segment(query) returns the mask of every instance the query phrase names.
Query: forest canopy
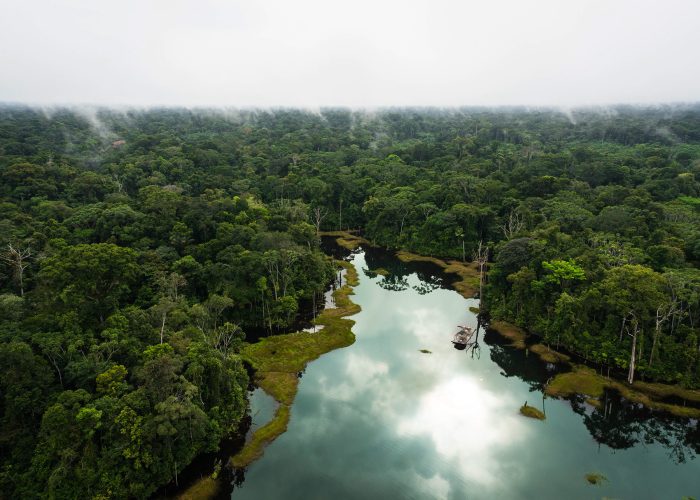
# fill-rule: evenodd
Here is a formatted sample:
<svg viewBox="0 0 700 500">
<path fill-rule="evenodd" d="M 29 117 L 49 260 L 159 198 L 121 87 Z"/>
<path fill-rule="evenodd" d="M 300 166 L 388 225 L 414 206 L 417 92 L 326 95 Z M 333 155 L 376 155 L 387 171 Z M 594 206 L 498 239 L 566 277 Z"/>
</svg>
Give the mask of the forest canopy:
<svg viewBox="0 0 700 500">
<path fill-rule="evenodd" d="M 510 321 L 543 338 L 547 343 L 635 377 L 700 388 L 700 106 L 623 107 L 575 110 L 568 114 L 546 109 L 389 109 L 370 112 L 343 110 L 185 110 L 38 109 L 6 105 L 0 111 L 0 490 L 15 498 L 144 497 L 171 480 L 198 454 L 216 449 L 221 439 L 234 433 L 245 411 L 248 374 L 238 354 L 242 341 L 295 330 L 334 277 L 335 268 L 319 247 L 319 231 L 355 228 L 376 245 L 428 255 L 469 260 L 481 241 L 491 249 L 487 287 L 482 298 L 491 317 Z"/>
</svg>

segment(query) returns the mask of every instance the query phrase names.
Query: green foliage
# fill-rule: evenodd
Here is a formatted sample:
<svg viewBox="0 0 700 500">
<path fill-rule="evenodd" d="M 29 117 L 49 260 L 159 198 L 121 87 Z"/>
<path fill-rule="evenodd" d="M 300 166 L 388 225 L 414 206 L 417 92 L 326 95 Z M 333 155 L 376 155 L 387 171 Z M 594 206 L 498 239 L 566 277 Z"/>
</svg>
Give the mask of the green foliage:
<svg viewBox="0 0 700 500">
<path fill-rule="evenodd" d="M 28 107 L 0 108 L 0 394 L 0 489 L 8 498 L 143 497 L 170 480 L 199 453 L 215 448 L 219 439 L 234 432 L 244 411 L 247 377 L 239 358 L 244 331 L 256 338 L 288 333 L 320 300 L 336 269 L 321 252 L 312 211 L 318 208 L 320 231 L 363 230 L 345 242 L 352 247 L 367 243 L 468 262 L 481 241 L 492 250 L 483 304 L 493 318 L 508 320 L 594 362 L 625 369 L 629 366 L 633 329 L 637 331 L 637 371 L 645 378 L 700 387 L 700 283 L 697 266 L 700 261 L 700 108 L 687 106 L 674 109 L 618 108 L 613 116 L 576 110 L 576 124 L 554 111 L 388 110 L 369 114 L 344 110 L 322 110 L 319 115 L 293 110 L 200 114 L 178 109 L 122 113 L 100 110 L 98 118 L 121 142 L 106 141 L 85 119 L 67 110 L 56 110 L 50 119 Z M 4 253 L 9 244 L 32 251 L 24 263 L 21 289 L 17 264 Z M 473 267 L 463 267 L 462 293 L 474 292 Z"/>
<path fill-rule="evenodd" d="M 554 260 L 550 262 L 546 261 L 542 262 L 542 267 L 551 273 L 546 276 L 545 281 L 560 283 L 564 282 L 581 281 L 586 279 L 584 269 L 571 260 L 566 261 L 562 260 Z"/>
</svg>

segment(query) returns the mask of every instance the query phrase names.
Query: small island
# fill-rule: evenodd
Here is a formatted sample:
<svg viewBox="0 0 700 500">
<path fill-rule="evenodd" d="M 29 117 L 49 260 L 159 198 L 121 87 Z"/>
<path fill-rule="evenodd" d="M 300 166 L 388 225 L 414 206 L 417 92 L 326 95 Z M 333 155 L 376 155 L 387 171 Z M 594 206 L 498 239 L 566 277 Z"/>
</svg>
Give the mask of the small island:
<svg viewBox="0 0 700 500">
<path fill-rule="evenodd" d="M 545 420 L 546 416 L 543 412 L 533 406 L 529 406 L 526 402 L 520 409 L 520 414 L 527 417 L 540 420 Z"/>
</svg>

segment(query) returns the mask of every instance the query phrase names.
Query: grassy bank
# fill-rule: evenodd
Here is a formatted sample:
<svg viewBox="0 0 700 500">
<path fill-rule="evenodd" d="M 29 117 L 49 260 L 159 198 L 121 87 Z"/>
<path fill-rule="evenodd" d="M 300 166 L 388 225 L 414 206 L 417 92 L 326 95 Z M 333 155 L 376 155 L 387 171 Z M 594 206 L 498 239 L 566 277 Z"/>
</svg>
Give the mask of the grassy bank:
<svg viewBox="0 0 700 500">
<path fill-rule="evenodd" d="M 391 273 L 387 270 L 383 268 L 379 268 L 375 269 L 370 271 L 370 272 L 377 275 L 382 276 L 389 276 L 390 274 Z"/>
<path fill-rule="evenodd" d="M 525 349 L 526 347 L 525 341 L 527 334 L 523 329 L 507 322 L 498 320 L 494 320 L 489 324 L 489 328 L 499 333 L 503 337 L 511 341 L 511 346 L 520 349 Z"/>
<path fill-rule="evenodd" d="M 255 369 L 255 383 L 280 404 L 271 422 L 256 431 L 243 449 L 232 458 L 233 465 L 239 467 L 247 466 L 261 456 L 265 447 L 286 430 L 290 415 L 290 408 L 298 389 L 298 373 L 302 371 L 309 362 L 332 350 L 351 345 L 355 339 L 352 329 L 355 321 L 345 318 L 360 311 L 360 307 L 352 302 L 353 287 L 359 283 L 356 269 L 349 262 L 337 261 L 338 265 L 346 269 L 346 284 L 334 292 L 336 307 L 324 310 L 316 320 L 316 324 L 325 326 L 317 333 L 303 332 L 267 337 L 257 343 L 247 345 L 242 352 L 242 356 Z"/>
<path fill-rule="evenodd" d="M 539 356 L 542 361 L 555 364 L 560 363 L 565 363 L 570 361 L 570 357 L 564 354 L 558 352 L 554 350 L 549 347 L 542 344 L 535 344 L 528 347 L 529 351 L 534 353 Z"/>
<path fill-rule="evenodd" d="M 574 394 L 581 394 L 597 399 L 601 398 L 606 388 L 616 390 L 625 398 L 653 409 L 666 411 L 679 417 L 700 418 L 700 409 L 662 402 L 665 397 L 674 396 L 698 403 L 700 396 L 700 391 L 688 390 L 675 386 L 660 384 L 652 384 L 641 382 L 636 382 L 631 385 L 599 375 L 592 368 L 574 364 L 571 372 L 559 374 L 549 383 L 546 389 L 546 393 L 551 396 L 564 397 Z"/>
<path fill-rule="evenodd" d="M 256 430 L 241 450 L 231 458 L 231 465 L 238 467 L 245 467 L 263 455 L 265 447 L 286 431 L 289 422 L 291 406 L 298 389 L 298 373 L 304 369 L 309 362 L 332 350 L 351 345 L 355 339 L 352 329 L 355 321 L 344 318 L 360 311 L 360 307 L 352 302 L 353 287 L 358 284 L 358 274 L 353 265 L 344 261 L 335 262 L 346 270 L 346 283 L 334 292 L 336 308 L 324 310 L 315 321 L 319 325 L 325 325 L 318 333 L 300 332 L 263 338 L 259 343 L 245 345 L 242 351 L 242 356 L 255 370 L 255 383 L 279 403 L 273 418 L 265 425 Z M 212 477 L 204 477 L 178 495 L 179 499 L 186 500 L 198 498 L 214 498 L 219 492 L 220 482 Z"/>
<path fill-rule="evenodd" d="M 338 245 L 351 251 L 357 249 L 360 245 L 374 246 L 370 241 L 349 231 L 323 231 L 318 234 L 321 236 L 335 237 Z"/>
<path fill-rule="evenodd" d="M 236 467 L 245 467 L 262 456 L 265 447 L 286 431 L 290 415 L 290 406 L 285 404 L 280 404 L 275 414 L 270 422 L 256 430 L 250 439 L 239 453 L 232 457 L 231 464 Z"/>
<path fill-rule="evenodd" d="M 665 398 L 674 397 L 695 403 L 700 403 L 700 391 L 684 389 L 680 386 L 657 383 L 649 383 L 638 381 L 630 385 L 625 382 L 612 379 L 600 375 L 592 368 L 572 362 L 569 356 L 558 352 L 542 344 L 526 345 L 525 341 L 528 335 L 523 329 L 504 321 L 494 320 L 489 327 L 511 341 L 511 346 L 520 349 L 525 349 L 537 355 L 542 361 L 557 364 L 565 364 L 571 366 L 571 371 L 556 375 L 547 386 L 546 393 L 554 397 L 567 397 L 577 393 L 590 397 L 587 401 L 595 406 L 598 398 L 602 397 L 606 388 L 616 390 L 625 398 L 653 409 L 662 410 L 681 417 L 700 418 L 700 409 L 663 402 Z"/>
<path fill-rule="evenodd" d="M 446 261 L 438 258 L 418 255 L 402 250 L 395 254 L 402 262 L 430 262 L 442 268 L 444 272 L 457 275 L 459 279 L 452 283 L 456 291 L 466 298 L 473 298 L 479 290 L 479 275 L 478 268 L 476 263 L 465 263 L 454 260 Z"/>
</svg>

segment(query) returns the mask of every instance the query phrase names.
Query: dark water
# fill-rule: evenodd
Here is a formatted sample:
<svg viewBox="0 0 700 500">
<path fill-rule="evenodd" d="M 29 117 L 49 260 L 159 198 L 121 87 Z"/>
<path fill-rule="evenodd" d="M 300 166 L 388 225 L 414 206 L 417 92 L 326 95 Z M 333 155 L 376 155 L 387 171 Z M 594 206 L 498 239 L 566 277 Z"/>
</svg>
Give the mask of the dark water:
<svg viewBox="0 0 700 500">
<path fill-rule="evenodd" d="M 700 463 L 694 456 L 700 449 L 700 432 L 697 422 L 662 415 L 622 400 L 614 393 L 607 394 L 602 408 L 595 409 L 580 398 L 570 401 L 543 398 L 542 387 L 553 372 L 541 361 L 506 346 L 493 334 L 481 335 L 477 350 L 456 351 L 450 341 L 457 324 L 476 326 L 477 319 L 467 308 L 478 304 L 446 288 L 446 278 L 433 266 L 408 266 L 378 251 L 357 252 L 351 259 L 361 274 L 354 301 L 363 307 L 355 317 L 356 344 L 328 354 L 310 364 L 303 375 L 287 431 L 266 449 L 264 456 L 245 470 L 237 471 L 233 499 L 483 499 L 572 499 L 581 498 L 670 499 L 700 495 Z M 546 411 L 545 422 L 523 418 L 517 411 L 525 401 Z M 252 414 L 271 415 L 270 401 L 258 396 L 253 401 Z M 583 476 L 594 471 L 608 478 L 599 486 L 589 485 Z M 393 273 L 387 278 L 360 271 L 384 267 Z M 261 425 L 263 417 L 253 418 L 255 425 Z"/>
</svg>

